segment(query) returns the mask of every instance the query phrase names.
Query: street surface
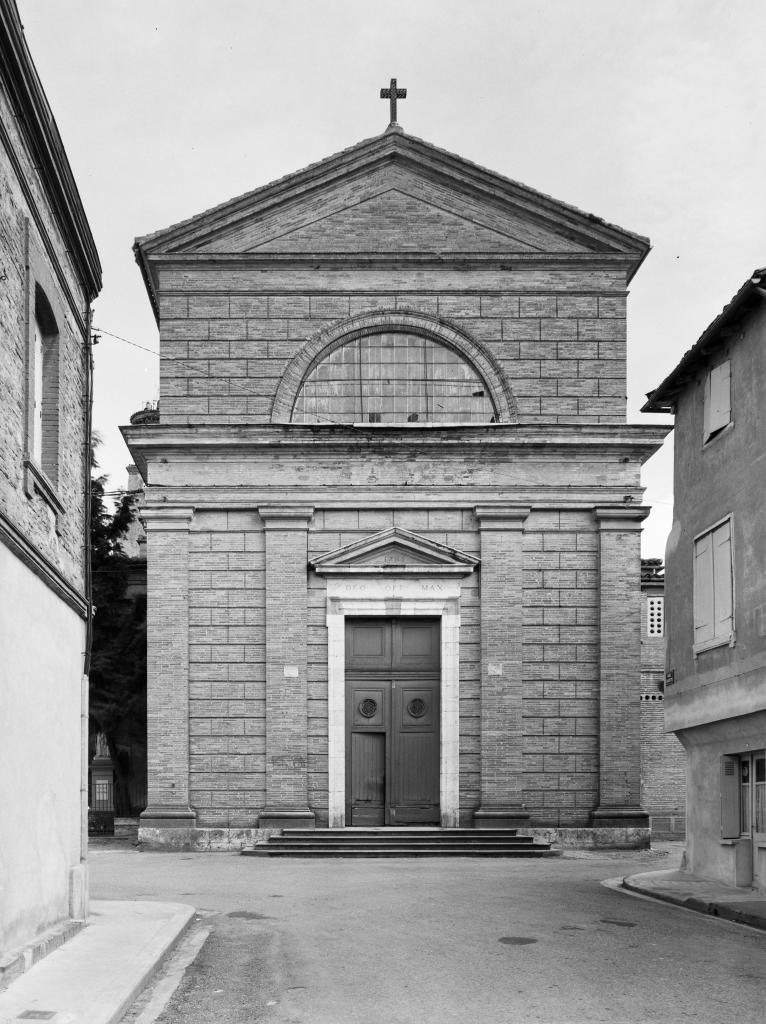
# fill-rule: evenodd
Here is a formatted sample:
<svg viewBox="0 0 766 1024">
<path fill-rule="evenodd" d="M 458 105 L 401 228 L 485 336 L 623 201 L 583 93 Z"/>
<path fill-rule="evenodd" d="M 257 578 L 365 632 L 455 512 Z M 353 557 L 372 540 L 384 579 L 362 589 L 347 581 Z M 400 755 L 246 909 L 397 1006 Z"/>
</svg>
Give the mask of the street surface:
<svg viewBox="0 0 766 1024">
<path fill-rule="evenodd" d="M 760 1024 L 766 1019 L 766 934 L 649 900 L 628 896 L 601 885 L 602 880 L 638 872 L 676 867 L 681 849 L 673 843 L 668 852 L 582 854 L 539 861 L 423 859 L 403 860 L 243 858 L 236 854 L 157 854 L 101 849 L 90 853 L 92 898 L 176 900 L 194 905 L 200 911 L 198 929 L 211 931 L 197 954 L 202 935 L 187 938 L 194 950 L 168 969 L 182 979 L 157 1019 L 162 1024 L 422 1024 L 520 1024 L 524 1022 L 678 1022 Z M 138 1005 L 131 1019 L 144 1024 L 150 1012 Z"/>
</svg>

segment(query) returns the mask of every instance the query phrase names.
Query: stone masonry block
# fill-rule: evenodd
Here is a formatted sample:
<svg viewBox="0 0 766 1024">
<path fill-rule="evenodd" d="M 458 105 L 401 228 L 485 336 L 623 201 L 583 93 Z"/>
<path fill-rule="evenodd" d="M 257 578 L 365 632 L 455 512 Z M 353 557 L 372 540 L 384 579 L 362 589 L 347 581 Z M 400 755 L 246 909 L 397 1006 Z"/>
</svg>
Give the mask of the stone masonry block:
<svg viewBox="0 0 766 1024">
<path fill-rule="evenodd" d="M 536 319 L 520 320 L 522 319 L 504 319 L 502 322 L 502 332 L 503 340 L 510 341 L 532 341 L 539 340 L 541 336 L 540 331 L 540 321 Z"/>
<path fill-rule="evenodd" d="M 511 295 L 492 295 L 481 297 L 481 304 L 480 311 L 482 317 L 518 317 L 519 313 L 519 297 Z"/>
<path fill-rule="evenodd" d="M 307 318 L 310 314 L 310 300 L 308 296 L 294 295 L 278 295 L 274 296 L 269 296 L 268 303 L 269 317 L 292 317 Z"/>
<path fill-rule="evenodd" d="M 232 295 L 230 298 L 230 317 L 250 319 L 253 318 L 265 318 L 268 314 L 268 302 L 266 296 L 236 296 Z"/>
<path fill-rule="evenodd" d="M 523 318 L 544 318 L 557 317 L 556 296 L 520 296 L 519 316 Z"/>
<path fill-rule="evenodd" d="M 605 318 L 609 317 L 626 318 L 626 296 L 600 296 L 598 299 L 598 316 Z"/>
<path fill-rule="evenodd" d="M 596 317 L 598 314 L 598 300 L 596 296 L 584 295 L 575 295 L 569 296 L 559 295 L 557 298 L 557 315 L 560 317 Z"/>
</svg>

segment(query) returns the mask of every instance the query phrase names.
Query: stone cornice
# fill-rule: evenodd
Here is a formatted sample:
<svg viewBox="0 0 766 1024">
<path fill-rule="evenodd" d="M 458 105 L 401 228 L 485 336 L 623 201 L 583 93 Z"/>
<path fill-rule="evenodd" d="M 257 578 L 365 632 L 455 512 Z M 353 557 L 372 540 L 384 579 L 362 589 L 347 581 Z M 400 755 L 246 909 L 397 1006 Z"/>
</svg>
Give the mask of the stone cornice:
<svg viewBox="0 0 766 1024">
<path fill-rule="evenodd" d="M 169 531 L 183 531 L 188 530 L 194 515 L 194 508 L 187 506 L 143 506 L 140 510 L 140 517 L 148 527 L 148 532 Z"/>
<path fill-rule="evenodd" d="M 357 575 L 446 576 L 469 576 L 478 564 L 479 560 L 466 552 L 435 542 L 430 539 L 402 528 L 395 527 L 383 531 L 311 559 L 309 563 L 318 575 L 327 576 Z"/>
<path fill-rule="evenodd" d="M 642 521 L 652 512 L 649 506 L 635 505 L 631 503 L 619 506 L 597 506 L 593 511 L 600 531 L 615 531 L 624 532 L 632 530 L 640 530 Z"/>
<path fill-rule="evenodd" d="M 232 253 L 159 253 L 146 257 L 148 269 L 160 264 L 164 267 L 173 265 L 203 267 L 255 265 L 261 270 L 273 265 L 284 272 L 285 266 L 317 269 L 317 265 L 328 268 L 338 267 L 342 269 L 413 266 L 424 267 L 477 267 L 485 269 L 512 270 L 518 265 L 537 264 L 560 266 L 586 267 L 613 266 L 621 269 L 634 263 L 635 253 L 603 253 L 591 252 L 575 253 L 521 252 L 510 249 L 504 252 L 494 251 L 490 253 L 465 251 L 431 252 L 384 251 L 374 252 L 309 252 L 287 253 L 264 252 Z"/>
<path fill-rule="evenodd" d="M 289 530 L 306 531 L 309 523 L 314 513 L 314 507 L 310 505 L 298 505 L 277 504 L 273 505 L 258 505 L 258 512 L 262 520 L 265 530 Z"/>
<path fill-rule="evenodd" d="M 523 529 L 524 523 L 531 510 L 531 507 L 503 505 L 481 505 L 474 508 L 482 532 L 491 531 L 519 531 Z"/>
<path fill-rule="evenodd" d="M 147 480 L 147 462 L 158 458 L 210 459 L 214 458 L 271 457 L 277 450 L 297 456 L 315 455 L 319 452 L 329 455 L 363 455 L 393 452 L 442 460 L 458 457 L 483 460 L 532 457 L 547 461 L 578 456 L 606 461 L 634 459 L 642 463 L 660 447 L 671 427 L 662 425 L 626 424 L 596 426 L 572 424 L 544 425 L 488 424 L 429 427 L 416 424 L 393 426 L 383 424 L 306 426 L 294 424 L 214 425 L 166 425 L 161 423 L 121 427 L 122 434 L 143 477 Z"/>
<path fill-rule="evenodd" d="M 0 510 L 0 541 L 17 557 L 70 608 L 83 619 L 87 618 L 87 602 L 85 596 L 68 582 L 56 566 L 33 546 L 16 526 Z"/>
</svg>

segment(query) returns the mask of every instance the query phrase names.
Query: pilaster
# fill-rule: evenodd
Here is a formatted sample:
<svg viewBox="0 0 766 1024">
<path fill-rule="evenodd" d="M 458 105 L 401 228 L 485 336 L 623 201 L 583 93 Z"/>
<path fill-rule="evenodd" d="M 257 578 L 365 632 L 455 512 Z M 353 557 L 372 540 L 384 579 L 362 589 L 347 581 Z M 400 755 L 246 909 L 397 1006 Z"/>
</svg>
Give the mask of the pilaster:
<svg viewBox="0 0 766 1024">
<path fill-rule="evenodd" d="M 147 531 L 147 718 L 148 806 L 141 816 L 142 828 L 187 828 L 195 825 L 195 813 L 189 804 L 189 719 L 188 592 L 189 528 L 195 511 L 189 507 L 144 507 L 141 512 Z"/>
<path fill-rule="evenodd" d="M 523 526 L 530 508 L 481 506 L 475 509 L 479 524 L 481 543 L 480 605 L 481 609 L 481 765 L 480 806 L 473 816 L 476 828 L 513 827 L 526 824 L 530 816 L 523 803 L 522 720 L 522 561 Z"/>
<path fill-rule="evenodd" d="M 599 806 L 590 814 L 594 827 L 648 827 L 649 820 L 640 803 L 640 546 L 641 524 L 651 510 L 642 506 L 617 506 L 594 508 L 599 530 L 600 680 L 599 725 Z"/>
<path fill-rule="evenodd" d="M 259 506 L 265 534 L 266 616 L 266 806 L 259 818 L 259 827 L 314 827 L 314 815 L 308 806 L 307 626 L 308 547 L 307 542 L 308 525 L 313 514 L 313 506 Z"/>
</svg>

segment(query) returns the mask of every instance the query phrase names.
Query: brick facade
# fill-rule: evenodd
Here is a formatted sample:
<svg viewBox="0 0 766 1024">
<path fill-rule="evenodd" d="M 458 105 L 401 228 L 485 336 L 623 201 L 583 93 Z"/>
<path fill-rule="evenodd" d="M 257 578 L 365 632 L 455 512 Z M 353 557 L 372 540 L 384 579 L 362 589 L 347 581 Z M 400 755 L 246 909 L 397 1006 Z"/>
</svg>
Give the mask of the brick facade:
<svg viewBox="0 0 766 1024">
<path fill-rule="evenodd" d="M 89 306 L 100 290 L 100 264 L 61 139 L 26 43 L 19 13 L 13 0 L 0 0 L 0 752 L 0 804 L 3 809 L 3 837 L 0 852 L 0 987 L 19 970 L 41 934 L 57 925 L 70 934 L 75 930 L 67 919 L 85 920 L 88 913 L 87 830 L 87 733 L 88 685 L 86 664 L 88 601 L 86 571 L 89 375 Z"/>
<path fill-rule="evenodd" d="M 664 594 L 664 567 L 660 559 L 644 559 L 642 563 L 641 588 L 641 704 L 640 709 L 641 735 L 641 802 L 650 817 L 653 837 L 662 838 L 683 838 L 685 834 L 686 803 L 686 765 L 683 747 L 674 735 L 665 731 L 665 663 L 666 649 Z M 662 629 L 658 634 L 658 620 L 656 614 L 651 617 L 654 633 L 650 633 L 650 618 L 649 601 L 662 601 Z"/>
<path fill-rule="evenodd" d="M 161 422 L 124 430 L 135 459 L 148 481 L 147 507 L 191 507 L 188 572 L 189 794 L 197 829 L 249 830 L 282 823 L 288 811 L 326 825 L 332 819 L 328 737 L 339 713 L 328 667 L 329 582 L 312 561 L 394 528 L 415 534 L 426 547 L 400 570 L 437 596 L 439 565 L 428 561 L 431 541 L 479 564 L 459 573 L 459 750 L 455 751 L 460 823 L 519 823 L 529 827 L 629 829 L 647 824 L 639 796 L 639 530 L 642 517 L 640 466 L 658 446 L 665 431 L 625 424 L 625 302 L 627 282 L 646 251 L 645 241 L 394 131 L 184 224 L 138 241 L 137 250 L 161 327 Z M 289 422 L 303 379 L 326 354 L 351 339 L 389 331 L 415 334 L 458 353 L 481 377 L 495 409 L 495 423 L 416 424 Z M 398 599 L 389 564 L 368 562 L 342 570 L 389 615 L 411 614 L 426 598 Z M 443 740 L 442 793 L 453 768 Z M 163 817 L 149 801 L 144 834 Z M 627 726 L 632 732 L 627 756 L 617 740 Z M 605 541 L 604 523 L 615 520 L 620 531 Z"/>
</svg>

